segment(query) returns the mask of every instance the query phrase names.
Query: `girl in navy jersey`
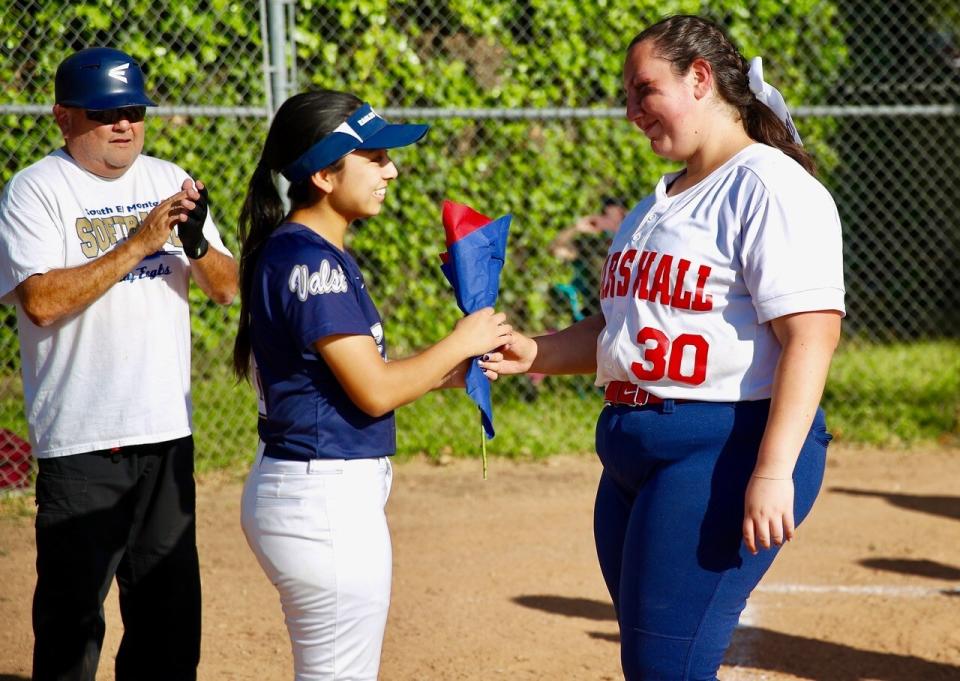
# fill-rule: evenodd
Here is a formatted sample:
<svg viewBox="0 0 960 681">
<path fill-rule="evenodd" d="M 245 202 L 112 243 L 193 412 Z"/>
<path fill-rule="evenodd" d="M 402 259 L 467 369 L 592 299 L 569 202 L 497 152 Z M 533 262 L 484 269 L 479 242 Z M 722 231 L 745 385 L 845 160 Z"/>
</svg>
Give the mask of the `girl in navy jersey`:
<svg viewBox="0 0 960 681">
<path fill-rule="evenodd" d="M 397 170 L 386 150 L 414 143 L 424 135 L 428 126 L 389 124 L 368 105 L 346 92 L 318 91 L 296 95 L 282 104 L 272 123 L 241 214 L 241 314 L 234 352 L 234 367 L 239 377 L 252 377 L 259 394 L 259 449 L 242 497 L 242 525 L 248 541 L 265 572 L 278 589 L 294 653 L 295 679 L 304 681 L 369 680 L 376 679 L 390 595 L 391 547 L 384 509 L 391 483 L 389 456 L 395 452 L 394 409 L 436 388 L 462 385 L 467 359 L 487 352 L 511 339 L 504 315 L 487 308 L 460 320 L 451 334 L 416 356 L 388 362 L 384 326 L 355 261 L 343 246 L 350 223 L 379 214 Z M 277 173 L 289 180 L 290 211 L 286 213 L 274 183 Z"/>
<path fill-rule="evenodd" d="M 645 29 L 628 46 L 623 73 L 628 118 L 642 130 L 657 155 L 683 164 L 683 170 L 669 174 L 625 217 L 608 253 L 599 290 L 602 312 L 558 333 L 533 339 L 518 334 L 503 360 L 480 364 L 497 372 L 596 373 L 607 403 L 598 420 L 595 442 L 603 467 L 595 505 L 595 536 L 601 569 L 615 605 L 620 626 L 622 666 L 627 680 L 714 680 L 747 597 L 813 505 L 821 483 L 828 439 L 819 402 L 844 313 L 840 223 L 832 197 L 813 175 L 813 164 L 801 146 L 780 95 L 763 81 L 760 60 L 748 63 L 718 26 L 695 16 L 674 16 Z"/>
</svg>

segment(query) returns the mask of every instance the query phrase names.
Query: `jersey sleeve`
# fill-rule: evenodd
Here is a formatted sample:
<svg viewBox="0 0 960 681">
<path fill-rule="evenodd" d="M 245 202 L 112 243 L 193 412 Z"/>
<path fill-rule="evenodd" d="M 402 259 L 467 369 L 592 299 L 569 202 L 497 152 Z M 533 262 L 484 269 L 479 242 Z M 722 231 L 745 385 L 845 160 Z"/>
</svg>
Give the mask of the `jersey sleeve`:
<svg viewBox="0 0 960 681">
<path fill-rule="evenodd" d="M 13 177 L 6 187 L 0 200 L 0 302 L 11 304 L 15 302 L 12 292 L 19 284 L 32 275 L 44 273 L 52 269 L 65 267 L 65 243 L 63 229 L 48 198 L 43 196 L 39 186 L 27 178 Z"/>
<path fill-rule="evenodd" d="M 333 335 L 371 335 L 371 326 L 364 315 L 356 288 L 357 282 L 351 281 L 346 269 L 332 253 L 321 251 L 301 251 L 297 254 L 305 257 L 284 258 L 283 264 L 274 269 L 269 278 L 269 284 L 273 290 L 271 297 L 278 301 L 284 320 L 284 324 L 301 350 L 306 350 L 322 338 Z"/>
<path fill-rule="evenodd" d="M 744 199 L 741 240 L 741 257 L 745 284 L 750 292 L 760 324 L 789 314 L 822 310 L 835 310 L 845 315 L 841 226 L 835 203 L 827 190 L 804 171 L 799 171 L 792 182 L 770 187 L 758 181 Z"/>
</svg>

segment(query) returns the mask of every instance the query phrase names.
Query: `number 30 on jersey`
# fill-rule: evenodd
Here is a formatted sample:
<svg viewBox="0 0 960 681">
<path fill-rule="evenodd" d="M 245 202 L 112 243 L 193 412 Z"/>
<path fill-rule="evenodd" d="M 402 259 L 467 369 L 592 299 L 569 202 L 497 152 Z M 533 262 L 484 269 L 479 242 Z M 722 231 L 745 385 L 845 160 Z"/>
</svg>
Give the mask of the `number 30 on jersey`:
<svg viewBox="0 0 960 681">
<path fill-rule="evenodd" d="M 658 381 L 666 377 L 676 382 L 691 385 L 699 385 L 705 381 L 709 345 L 704 337 L 693 334 L 681 334 L 671 341 L 661 330 L 651 327 L 644 327 L 638 332 L 637 342 L 643 353 L 643 362 L 632 362 L 631 369 L 636 377 L 644 381 Z"/>
</svg>

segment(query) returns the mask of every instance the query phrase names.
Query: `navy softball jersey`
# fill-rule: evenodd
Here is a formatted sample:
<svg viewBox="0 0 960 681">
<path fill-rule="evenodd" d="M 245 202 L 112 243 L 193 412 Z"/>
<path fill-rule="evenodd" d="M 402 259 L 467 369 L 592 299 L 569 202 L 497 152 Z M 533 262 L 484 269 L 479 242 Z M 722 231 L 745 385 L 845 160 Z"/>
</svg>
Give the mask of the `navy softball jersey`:
<svg viewBox="0 0 960 681">
<path fill-rule="evenodd" d="M 387 352 L 380 316 L 365 287 L 363 277 L 354 259 L 302 224 L 286 223 L 275 231 L 264 246 L 254 276 L 250 330 L 260 404 L 259 433 L 267 456 L 286 459 L 352 459 L 376 457 L 395 454 L 395 421 L 393 412 L 380 417 L 371 417 L 354 404 L 313 344 L 330 335 L 372 335 L 384 360 Z"/>
</svg>

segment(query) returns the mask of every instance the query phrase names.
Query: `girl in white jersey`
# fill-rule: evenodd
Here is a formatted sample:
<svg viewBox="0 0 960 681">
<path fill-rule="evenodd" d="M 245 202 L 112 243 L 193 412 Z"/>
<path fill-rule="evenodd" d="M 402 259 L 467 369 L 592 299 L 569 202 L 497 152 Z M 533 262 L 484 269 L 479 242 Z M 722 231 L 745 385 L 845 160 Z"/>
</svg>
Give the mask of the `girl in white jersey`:
<svg viewBox="0 0 960 681">
<path fill-rule="evenodd" d="M 627 680 L 714 679 L 747 597 L 811 507 L 821 483 L 829 437 L 818 405 L 844 313 L 840 225 L 833 198 L 813 176 L 814 165 L 803 150 L 779 94 L 763 81 L 759 61 L 748 63 L 718 26 L 695 16 L 673 16 L 647 28 L 630 43 L 623 72 L 628 118 L 642 130 L 657 155 L 684 164 L 683 170 L 669 174 L 627 215 L 609 250 L 600 285 L 602 312 L 556 334 L 532 338 L 518 335 L 503 357 L 481 364 L 497 372 L 596 373 L 607 403 L 599 418 L 595 442 L 604 468 L 595 505 L 595 535 L 601 568 L 619 617 L 623 669 Z"/>
</svg>

